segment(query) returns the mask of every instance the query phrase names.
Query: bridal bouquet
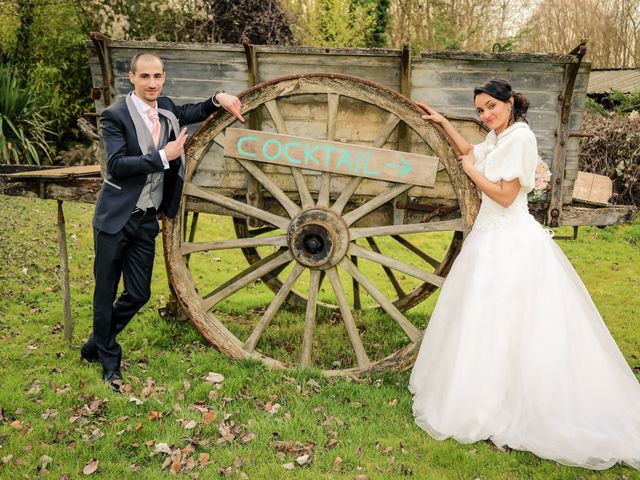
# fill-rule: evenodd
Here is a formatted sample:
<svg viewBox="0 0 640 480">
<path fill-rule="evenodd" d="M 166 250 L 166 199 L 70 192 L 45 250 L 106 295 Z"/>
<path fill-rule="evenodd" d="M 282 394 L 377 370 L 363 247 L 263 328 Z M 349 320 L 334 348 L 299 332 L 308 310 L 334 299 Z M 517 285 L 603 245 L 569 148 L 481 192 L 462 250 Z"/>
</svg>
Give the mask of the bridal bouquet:
<svg viewBox="0 0 640 480">
<path fill-rule="evenodd" d="M 546 191 L 550 185 L 551 173 L 547 164 L 539 158 L 536 166 L 534 187 L 528 195 L 528 201 L 532 203 L 537 203 L 541 201 Z"/>
</svg>

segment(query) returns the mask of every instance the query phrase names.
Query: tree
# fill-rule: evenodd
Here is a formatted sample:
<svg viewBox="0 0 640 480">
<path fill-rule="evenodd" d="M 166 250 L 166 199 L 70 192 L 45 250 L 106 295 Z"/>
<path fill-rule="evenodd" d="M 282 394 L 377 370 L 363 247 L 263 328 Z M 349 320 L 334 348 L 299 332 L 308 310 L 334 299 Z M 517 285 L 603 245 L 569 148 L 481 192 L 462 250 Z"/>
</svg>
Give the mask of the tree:
<svg viewBox="0 0 640 480">
<path fill-rule="evenodd" d="M 293 41 L 293 36 L 288 19 L 279 2 L 275 0 L 213 0 L 208 7 L 212 21 L 212 41 L 224 43 L 240 43 L 246 36 L 253 44 L 274 45 L 290 45 Z"/>
<path fill-rule="evenodd" d="M 403 41 L 409 41 L 417 50 L 438 49 L 488 50 L 495 42 L 506 43 L 518 29 L 514 26 L 523 21 L 531 0 L 394 0 L 390 6 L 392 20 L 390 25 L 389 34 L 391 44 L 401 45 Z"/>
<path fill-rule="evenodd" d="M 388 16 L 384 12 L 385 0 L 286 0 L 286 7 L 295 21 L 294 34 L 297 42 L 304 45 L 317 46 L 344 47 L 367 47 L 378 46 L 384 38 L 381 26 L 376 28 L 378 15 L 383 23 Z"/>
<path fill-rule="evenodd" d="M 87 57 L 84 43 L 88 37 L 76 10 L 76 2 L 69 0 L 6 0 L 0 4 L 0 37 L 2 41 L 0 52 L 2 63 L 11 67 L 16 76 L 18 84 L 28 84 L 30 96 L 48 125 L 47 139 L 54 144 L 66 138 L 75 138 L 73 121 L 90 107 L 89 91 L 91 83 Z"/>
<path fill-rule="evenodd" d="M 253 43 L 271 45 L 282 44 L 289 44 L 294 40 L 288 19 L 278 0 L 173 0 L 169 2 L 159 2 L 155 0 L 143 0 L 135 3 L 125 0 L 82 0 L 81 5 L 92 30 L 98 31 L 118 40 L 136 40 L 189 42 L 240 43 L 245 36 Z"/>
<path fill-rule="evenodd" d="M 549 52 L 569 52 L 583 37 L 588 40 L 586 59 L 592 62 L 593 66 L 601 68 L 626 67 L 640 67 L 640 3 L 636 0 L 586 0 L 576 3 L 559 0 L 542 0 L 537 6 L 529 20 L 527 28 L 522 33 L 522 48 L 528 51 Z"/>
</svg>

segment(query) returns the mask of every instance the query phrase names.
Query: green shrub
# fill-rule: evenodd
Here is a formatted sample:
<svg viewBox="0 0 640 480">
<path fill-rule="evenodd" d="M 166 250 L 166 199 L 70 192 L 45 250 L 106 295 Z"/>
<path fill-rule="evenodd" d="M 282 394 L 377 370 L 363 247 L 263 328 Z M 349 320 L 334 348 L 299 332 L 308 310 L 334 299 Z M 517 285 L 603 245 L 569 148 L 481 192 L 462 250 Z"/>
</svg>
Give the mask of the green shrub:
<svg viewBox="0 0 640 480">
<path fill-rule="evenodd" d="M 5 66 L 0 66 L 0 164 L 30 164 L 51 163 L 51 156 L 54 152 L 52 147 L 46 142 L 46 136 L 52 133 L 48 128 L 50 124 L 39 112 L 40 106 L 32 89 L 27 85 L 22 84 L 12 70 Z"/>
<path fill-rule="evenodd" d="M 605 107 L 601 104 L 595 100 L 589 97 L 586 98 L 585 106 L 588 111 L 605 116 L 608 114 L 608 113 Z"/>
<path fill-rule="evenodd" d="M 608 99 L 615 107 L 615 111 L 618 113 L 628 113 L 632 111 L 640 111 L 640 91 L 626 93 L 613 89 L 608 95 Z"/>
<path fill-rule="evenodd" d="M 8 0 L 0 3 L 0 63 L 11 69 L 29 88 L 30 96 L 36 98 L 39 114 L 48 121 L 46 140 L 57 148 L 79 139 L 75 121 L 83 113 L 93 109 L 90 97 L 91 80 L 85 44 L 88 39 L 88 30 L 77 6 L 78 2 L 67 0 L 57 0 L 53 2 L 46 0 Z"/>
<path fill-rule="evenodd" d="M 578 170 L 609 176 L 613 182 L 613 192 L 612 203 L 640 206 L 640 118 L 622 114 L 603 116 L 593 112 L 587 111 L 583 119 L 583 130 L 590 132 L 592 136 L 581 139 Z"/>
</svg>

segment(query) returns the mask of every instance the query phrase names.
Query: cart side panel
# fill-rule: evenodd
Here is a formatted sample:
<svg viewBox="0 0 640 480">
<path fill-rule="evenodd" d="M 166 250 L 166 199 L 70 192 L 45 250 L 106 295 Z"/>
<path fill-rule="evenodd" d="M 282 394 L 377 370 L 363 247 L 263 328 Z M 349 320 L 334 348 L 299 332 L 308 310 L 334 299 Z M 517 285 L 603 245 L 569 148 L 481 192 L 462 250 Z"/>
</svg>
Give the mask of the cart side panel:
<svg viewBox="0 0 640 480">
<path fill-rule="evenodd" d="M 396 91 L 400 91 L 400 74 L 401 64 L 399 56 L 343 54 L 328 54 L 324 53 L 308 54 L 293 54 L 280 51 L 262 51 L 258 48 L 259 81 L 265 81 L 284 76 L 302 73 L 334 73 L 359 77 L 373 81 Z"/>
<path fill-rule="evenodd" d="M 508 54 L 484 55 L 476 57 L 459 52 L 450 56 L 439 53 L 431 55 L 427 52 L 422 57 L 414 58 L 411 65 L 411 98 L 426 102 L 449 115 L 476 118 L 472 95 L 473 87 L 494 76 L 507 78 L 530 99 L 532 105 L 528 118 L 537 138 L 541 156 L 548 163 L 552 163 L 561 89 L 567 60 L 563 56 Z M 136 42 L 114 41 L 109 44 L 108 52 L 113 70 L 113 92 L 117 102 L 131 89 L 128 79 L 130 57 L 141 50 L 158 54 L 165 62 L 167 77 L 165 92 L 180 104 L 200 100 L 218 89 L 236 93 L 248 88 L 248 72 L 244 48 L 238 45 L 202 44 L 179 44 L 164 42 Z M 258 81 L 305 72 L 330 72 L 358 76 L 396 90 L 400 89 L 401 67 L 401 50 L 337 49 L 256 46 Z M 315 102 L 278 102 L 288 122 L 287 128 L 290 134 L 321 138 L 326 134 L 326 97 Z M 384 121 L 371 110 L 364 111 L 342 110 L 349 103 L 342 100 L 336 132 L 336 141 L 371 143 Z M 237 164 L 229 171 L 232 161 L 223 159 L 214 150 L 202 163 L 203 173 L 197 177 L 204 185 L 217 186 L 246 183 L 246 175 Z M 590 66 L 584 64 L 580 67 L 573 97 L 570 130 L 580 130 Z M 571 194 L 577 173 L 578 138 L 570 136 L 568 142 L 563 201 L 571 203 Z M 102 86 L 102 73 L 93 45 L 87 45 L 94 86 Z M 458 122 L 473 143 L 481 141 L 484 135 L 472 122 Z M 415 134 L 409 132 L 408 150 L 420 153 L 431 154 Z M 424 194 L 431 198 L 449 198 L 448 189 L 441 186 Z M 275 131 L 270 115 L 263 109 L 260 116 L 264 129 Z M 395 132 L 384 147 L 396 149 L 399 142 Z M 96 109 L 99 113 L 104 107 L 104 98 L 96 100 Z M 316 175 L 310 174 L 311 189 L 316 189 Z M 291 182 L 290 178 L 279 181 L 283 186 Z M 289 174 L 282 171 L 272 173 L 285 177 Z M 336 192 L 342 182 L 335 182 Z M 447 182 L 446 174 L 439 182 Z"/>
<path fill-rule="evenodd" d="M 527 118 L 537 138 L 540 155 L 548 164 L 552 162 L 555 137 L 555 128 L 558 117 L 558 97 L 564 77 L 564 65 L 536 62 L 518 63 L 511 61 L 487 61 L 455 59 L 432 59 L 427 58 L 414 61 L 414 72 L 412 76 L 412 90 L 414 99 L 428 103 L 445 114 L 457 116 L 478 118 L 473 102 L 473 88 L 491 77 L 500 77 L 508 80 L 529 99 L 531 105 Z"/>
<path fill-rule="evenodd" d="M 577 74 L 572 101 L 569 128 L 570 131 L 580 131 L 584 114 L 588 83 L 591 67 L 590 63 L 582 63 Z M 563 196 L 563 203 L 566 205 L 573 202 L 572 194 L 578 171 L 579 145 L 580 137 L 568 137 L 567 152 L 565 171 L 565 178 Z"/>
</svg>

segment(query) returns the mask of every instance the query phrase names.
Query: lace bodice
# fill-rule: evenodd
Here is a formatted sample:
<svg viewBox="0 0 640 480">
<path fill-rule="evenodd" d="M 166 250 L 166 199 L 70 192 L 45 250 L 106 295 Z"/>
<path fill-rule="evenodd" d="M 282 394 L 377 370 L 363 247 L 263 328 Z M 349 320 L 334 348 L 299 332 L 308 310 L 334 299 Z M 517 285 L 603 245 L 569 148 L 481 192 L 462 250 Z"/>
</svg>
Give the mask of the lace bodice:
<svg viewBox="0 0 640 480">
<path fill-rule="evenodd" d="M 527 197 L 527 193 L 525 189 L 521 189 L 513 203 L 508 207 L 503 207 L 483 193 L 481 206 L 473 228 L 479 228 L 483 229 L 494 228 L 503 228 L 512 225 L 519 225 L 525 222 L 536 221 L 530 214 L 528 210 Z"/>
<path fill-rule="evenodd" d="M 533 187 L 535 172 L 535 167 L 538 157 L 535 137 L 526 123 L 517 122 L 498 135 L 492 129 L 483 143 L 474 146 L 475 168 L 491 181 L 496 182 L 502 179 L 510 181 L 516 178 L 520 180 L 521 188 L 513 203 L 508 207 L 503 207 L 483 193 L 480 211 L 473 228 L 497 228 L 535 221 L 528 211 L 527 194 Z"/>
</svg>

